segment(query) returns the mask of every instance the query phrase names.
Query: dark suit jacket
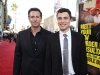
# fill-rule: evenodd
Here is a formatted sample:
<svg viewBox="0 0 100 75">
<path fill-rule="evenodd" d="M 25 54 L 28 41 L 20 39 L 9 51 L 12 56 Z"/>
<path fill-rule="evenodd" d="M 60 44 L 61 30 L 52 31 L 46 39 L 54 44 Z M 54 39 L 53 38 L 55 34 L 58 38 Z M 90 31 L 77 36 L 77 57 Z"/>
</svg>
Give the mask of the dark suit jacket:
<svg viewBox="0 0 100 75">
<path fill-rule="evenodd" d="M 59 32 L 58 32 L 54 34 L 53 34 L 48 37 L 47 44 L 46 54 L 45 67 L 45 75 L 63 75 L 62 64 L 61 47 L 60 49 L 60 47 Z M 71 37 L 72 41 L 72 51 L 71 49 L 72 55 L 72 64 L 74 69 L 75 75 L 87 75 L 87 62 L 86 53 L 85 40 L 84 36 L 82 34 L 72 31 L 71 30 L 72 39 Z"/>
<path fill-rule="evenodd" d="M 14 62 L 13 75 L 20 75 L 20 71 L 22 74 L 23 75 L 44 75 L 44 69 L 45 57 L 45 53 L 46 47 L 47 37 L 52 33 L 42 28 L 43 29 L 42 34 L 40 40 L 39 47 L 38 45 L 37 51 L 35 55 L 35 57 L 32 49 L 32 44 L 30 38 L 30 29 L 29 29 L 19 32 L 16 45 L 15 49 Z"/>
</svg>

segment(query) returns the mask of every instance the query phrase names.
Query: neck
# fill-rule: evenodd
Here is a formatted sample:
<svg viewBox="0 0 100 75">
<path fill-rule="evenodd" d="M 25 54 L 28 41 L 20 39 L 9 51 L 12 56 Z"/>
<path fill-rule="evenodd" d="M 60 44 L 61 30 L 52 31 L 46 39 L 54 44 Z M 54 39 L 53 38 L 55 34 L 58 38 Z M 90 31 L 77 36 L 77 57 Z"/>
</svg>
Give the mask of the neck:
<svg viewBox="0 0 100 75">
<path fill-rule="evenodd" d="M 31 31 L 34 36 L 37 35 L 35 34 L 41 30 L 41 27 L 40 26 L 36 28 L 35 28 L 31 26 Z"/>
<path fill-rule="evenodd" d="M 67 31 L 71 28 L 67 28 L 66 30 L 59 30 L 64 33 L 69 32 Z"/>
</svg>

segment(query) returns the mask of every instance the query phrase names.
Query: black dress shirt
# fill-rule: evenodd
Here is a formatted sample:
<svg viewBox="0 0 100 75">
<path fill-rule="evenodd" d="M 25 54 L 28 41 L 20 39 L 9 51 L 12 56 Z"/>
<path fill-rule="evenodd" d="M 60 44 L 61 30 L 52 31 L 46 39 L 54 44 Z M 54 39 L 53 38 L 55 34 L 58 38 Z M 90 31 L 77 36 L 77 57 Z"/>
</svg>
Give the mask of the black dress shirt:
<svg viewBox="0 0 100 75">
<path fill-rule="evenodd" d="M 38 32 L 37 32 L 35 36 L 32 34 L 31 29 L 30 30 L 30 37 L 32 45 L 34 56 L 36 54 L 37 50 L 40 40 L 42 33 L 42 27 L 41 30 Z"/>
</svg>

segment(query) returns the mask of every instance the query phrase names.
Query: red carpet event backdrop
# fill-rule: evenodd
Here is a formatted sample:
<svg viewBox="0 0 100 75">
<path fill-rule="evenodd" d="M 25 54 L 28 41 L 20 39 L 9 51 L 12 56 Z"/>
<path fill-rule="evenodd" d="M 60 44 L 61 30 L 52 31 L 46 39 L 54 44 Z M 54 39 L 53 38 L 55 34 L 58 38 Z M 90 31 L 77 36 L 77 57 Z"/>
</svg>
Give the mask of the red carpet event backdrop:
<svg viewBox="0 0 100 75">
<path fill-rule="evenodd" d="M 87 54 L 87 58 L 88 72 L 91 74 L 96 75 L 100 75 L 100 69 L 99 71 L 100 67 L 100 0 L 87 0 L 86 2 L 82 3 L 79 4 L 79 12 L 78 27 L 78 32 L 79 32 L 85 36 L 86 50 Z"/>
</svg>

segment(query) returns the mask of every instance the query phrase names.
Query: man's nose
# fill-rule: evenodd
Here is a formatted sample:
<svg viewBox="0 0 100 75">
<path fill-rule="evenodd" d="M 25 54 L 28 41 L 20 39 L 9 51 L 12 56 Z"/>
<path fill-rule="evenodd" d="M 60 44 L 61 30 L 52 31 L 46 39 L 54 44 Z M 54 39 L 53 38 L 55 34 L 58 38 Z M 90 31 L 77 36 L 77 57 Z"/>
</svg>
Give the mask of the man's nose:
<svg viewBox="0 0 100 75">
<path fill-rule="evenodd" d="M 64 19 L 61 19 L 61 22 L 64 22 Z"/>
<path fill-rule="evenodd" d="M 36 22 L 37 18 L 35 16 L 33 20 L 35 20 Z"/>
</svg>

